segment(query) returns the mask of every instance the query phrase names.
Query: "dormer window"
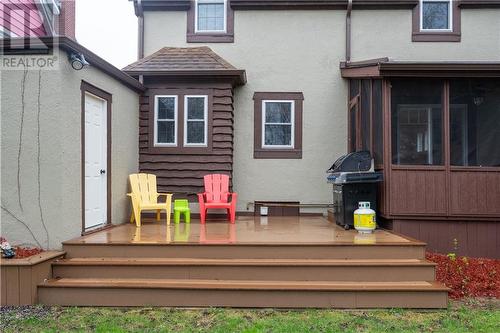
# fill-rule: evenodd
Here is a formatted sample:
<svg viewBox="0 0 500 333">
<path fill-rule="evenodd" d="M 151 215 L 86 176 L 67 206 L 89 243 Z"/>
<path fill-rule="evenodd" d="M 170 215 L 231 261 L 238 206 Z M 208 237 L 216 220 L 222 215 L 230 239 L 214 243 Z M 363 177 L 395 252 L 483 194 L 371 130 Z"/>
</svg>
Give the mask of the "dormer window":
<svg viewBox="0 0 500 333">
<path fill-rule="evenodd" d="M 452 1 L 434 0 L 421 0 L 420 13 L 420 31 L 452 31 L 452 21 L 453 17 L 452 12 Z"/>
<path fill-rule="evenodd" d="M 234 13 L 230 5 L 228 0 L 195 0 L 190 2 L 191 4 L 187 14 L 187 36 L 186 41 L 189 43 L 230 43 L 234 42 Z"/>
<path fill-rule="evenodd" d="M 196 32 L 226 32 L 226 0 L 196 0 Z"/>
<path fill-rule="evenodd" d="M 460 1 L 446 0 L 420 0 L 413 10 L 412 29 L 412 42 L 460 42 L 461 38 L 461 32 Z"/>
</svg>

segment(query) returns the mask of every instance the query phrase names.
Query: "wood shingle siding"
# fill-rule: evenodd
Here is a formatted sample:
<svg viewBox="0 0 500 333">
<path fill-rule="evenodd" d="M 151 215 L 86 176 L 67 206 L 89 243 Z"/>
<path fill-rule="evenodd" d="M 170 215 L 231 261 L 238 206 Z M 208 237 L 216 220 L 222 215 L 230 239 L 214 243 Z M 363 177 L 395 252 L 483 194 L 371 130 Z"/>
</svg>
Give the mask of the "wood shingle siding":
<svg viewBox="0 0 500 333">
<path fill-rule="evenodd" d="M 194 194 L 203 191 L 203 176 L 210 173 L 219 173 L 226 174 L 232 177 L 233 153 L 233 92 L 230 84 L 224 85 L 219 84 L 217 88 L 208 88 L 203 85 L 197 86 L 191 84 L 189 88 L 175 89 L 169 87 L 169 93 L 181 95 L 197 94 L 201 91 L 206 91 L 210 100 L 208 125 L 209 129 L 208 147 L 182 147 L 182 140 L 178 140 L 178 147 L 170 148 L 154 147 L 152 141 L 154 128 L 152 120 L 154 116 L 154 96 L 162 90 L 152 89 L 148 90 L 147 95 L 140 97 L 139 149 L 140 153 L 139 165 L 141 172 L 156 174 L 159 188 L 161 192 L 172 192 L 177 194 L 181 197 L 187 196 L 194 200 Z M 178 125 L 179 131 L 183 124 L 179 121 Z M 184 112 L 180 108 L 179 113 Z"/>
</svg>

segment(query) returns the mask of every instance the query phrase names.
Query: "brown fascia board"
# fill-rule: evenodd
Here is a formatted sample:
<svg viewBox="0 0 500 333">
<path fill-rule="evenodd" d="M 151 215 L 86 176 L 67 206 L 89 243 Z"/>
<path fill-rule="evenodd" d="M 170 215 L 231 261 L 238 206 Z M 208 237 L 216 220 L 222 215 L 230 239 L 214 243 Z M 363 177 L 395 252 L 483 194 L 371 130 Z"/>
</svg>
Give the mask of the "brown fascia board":
<svg viewBox="0 0 500 333">
<path fill-rule="evenodd" d="M 278 9 L 314 9 L 347 9 L 348 0 L 230 0 L 231 7 L 236 10 L 252 10 L 261 9 L 265 10 Z M 353 8 L 358 9 L 412 9 L 418 4 L 418 0 L 388 0 L 384 1 L 380 0 L 353 0 Z"/>
<path fill-rule="evenodd" d="M 423 77 L 500 77 L 500 62 L 492 61 L 467 61 L 455 62 L 451 61 L 435 62 L 409 62 L 389 61 L 391 62 L 381 63 L 378 65 L 380 74 L 382 76 L 389 77 L 387 76 L 412 77 L 418 76 Z"/>
<path fill-rule="evenodd" d="M 379 58 L 353 62 L 340 62 L 341 76 L 344 78 L 360 78 L 369 77 L 373 78 L 376 77 L 380 77 L 379 64 L 383 62 L 388 62 L 389 58 L 385 57 L 383 58 Z"/>
<path fill-rule="evenodd" d="M 500 0 L 461 0 L 459 4 L 459 7 L 464 8 L 469 8 L 473 9 L 478 8 L 500 8 Z"/>
<path fill-rule="evenodd" d="M 143 71 L 124 71 L 128 74 L 134 77 L 137 77 L 141 75 L 145 77 L 160 77 L 177 80 L 195 80 L 199 79 L 212 80 L 228 80 L 235 86 L 245 85 L 247 81 L 246 76 L 246 71 L 236 69 L 234 70 L 173 70 Z"/>
<path fill-rule="evenodd" d="M 464 61 L 456 62 L 452 61 L 424 62 L 398 61 L 391 61 L 387 58 L 381 58 L 370 60 L 350 63 L 342 62 L 340 66 L 342 77 L 347 78 L 380 77 L 500 77 L 500 62 L 492 61 Z"/>
<path fill-rule="evenodd" d="M 50 37 L 28 38 L 19 37 L 21 38 L 12 38 L 0 39 L 0 46 L 1 54 L 21 55 L 26 54 L 34 54 L 33 49 L 43 50 L 41 53 L 48 48 L 58 47 L 69 53 L 70 52 L 75 52 L 83 54 L 85 58 L 90 64 L 91 66 L 99 69 L 128 87 L 136 91 L 141 92 L 145 91 L 145 87 L 137 80 L 114 66 L 105 60 L 72 39 L 67 37 Z"/>
<path fill-rule="evenodd" d="M 191 0 L 142 0 L 139 4 L 137 0 L 134 0 L 134 4 L 137 8 L 140 6 L 145 11 L 186 11 L 190 9 L 191 5 Z M 137 16 L 137 9 L 136 13 Z"/>
</svg>

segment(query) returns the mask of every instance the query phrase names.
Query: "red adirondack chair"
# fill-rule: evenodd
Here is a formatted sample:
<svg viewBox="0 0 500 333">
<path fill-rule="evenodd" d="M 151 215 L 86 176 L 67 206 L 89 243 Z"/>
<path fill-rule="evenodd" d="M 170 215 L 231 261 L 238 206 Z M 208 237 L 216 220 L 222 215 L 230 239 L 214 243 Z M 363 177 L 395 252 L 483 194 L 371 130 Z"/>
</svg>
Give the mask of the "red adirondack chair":
<svg viewBox="0 0 500 333">
<path fill-rule="evenodd" d="M 235 224 L 236 211 L 237 193 L 229 193 L 229 176 L 221 174 L 210 174 L 204 176 L 204 182 L 205 192 L 201 193 L 198 193 L 199 204 L 200 208 L 200 220 L 203 225 L 205 222 L 206 214 L 208 209 L 226 209 L 230 222 Z M 231 201 L 229 203 L 229 197 L 231 197 Z"/>
</svg>

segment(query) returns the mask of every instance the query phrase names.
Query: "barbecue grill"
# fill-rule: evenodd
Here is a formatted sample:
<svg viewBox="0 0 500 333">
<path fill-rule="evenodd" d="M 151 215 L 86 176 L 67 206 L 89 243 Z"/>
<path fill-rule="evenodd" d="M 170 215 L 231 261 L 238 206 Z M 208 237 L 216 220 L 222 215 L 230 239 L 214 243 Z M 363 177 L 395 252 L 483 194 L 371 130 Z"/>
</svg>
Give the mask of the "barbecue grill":
<svg viewBox="0 0 500 333">
<path fill-rule="evenodd" d="M 333 165 L 327 171 L 327 182 L 333 185 L 333 201 L 335 222 L 346 229 L 353 227 L 354 223 L 353 215 L 360 201 L 368 201 L 375 210 L 377 206 L 377 184 L 383 180 L 383 174 L 380 172 L 375 172 L 373 166 L 373 161 L 369 151 L 362 151 L 358 152 L 354 152 L 344 155 L 337 159 Z"/>
</svg>

